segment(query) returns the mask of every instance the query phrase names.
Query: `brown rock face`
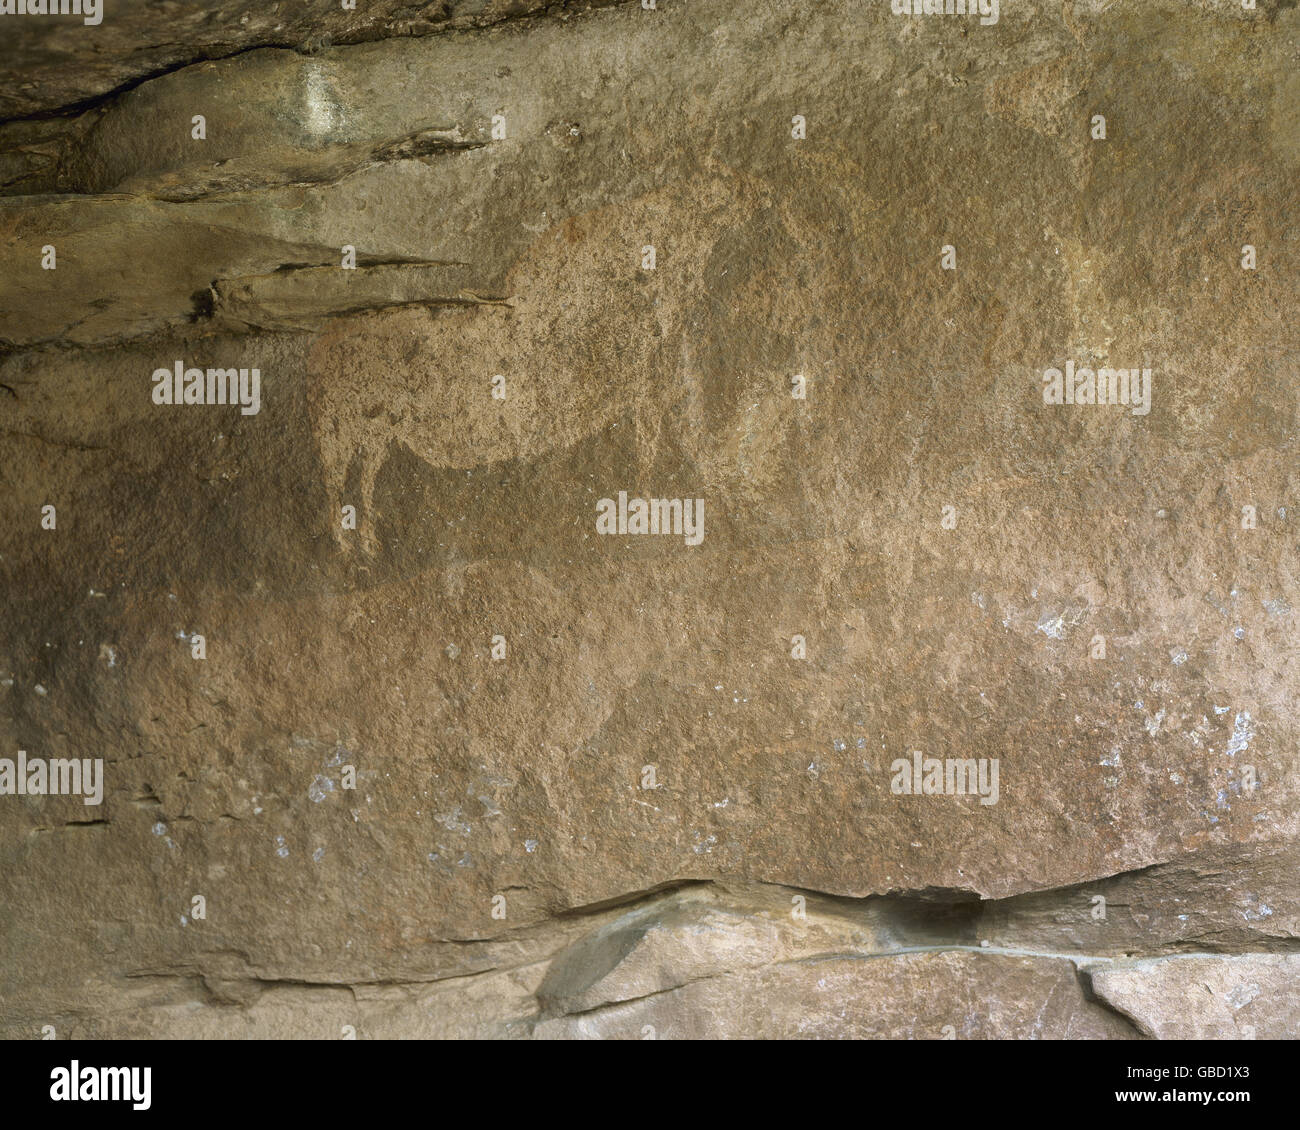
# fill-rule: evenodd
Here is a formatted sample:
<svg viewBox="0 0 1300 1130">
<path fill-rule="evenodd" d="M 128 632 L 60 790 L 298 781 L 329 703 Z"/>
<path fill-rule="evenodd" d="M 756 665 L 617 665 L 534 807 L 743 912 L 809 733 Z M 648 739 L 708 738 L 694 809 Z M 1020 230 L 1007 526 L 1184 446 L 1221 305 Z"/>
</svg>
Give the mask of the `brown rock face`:
<svg viewBox="0 0 1300 1130">
<path fill-rule="evenodd" d="M 66 16 L 0 16 L 8 83 L 0 107 L 0 585 L 0 1035 L 200 1037 L 448 1037 L 1293 1038 L 1300 1034 L 1299 454 L 1300 372 L 1294 303 L 1300 276 L 1300 7 L 1179 0 L 1004 2 L 997 17 L 895 15 L 889 0 L 613 3 L 474 2 L 180 6 L 119 2 L 94 26 Z"/>
</svg>

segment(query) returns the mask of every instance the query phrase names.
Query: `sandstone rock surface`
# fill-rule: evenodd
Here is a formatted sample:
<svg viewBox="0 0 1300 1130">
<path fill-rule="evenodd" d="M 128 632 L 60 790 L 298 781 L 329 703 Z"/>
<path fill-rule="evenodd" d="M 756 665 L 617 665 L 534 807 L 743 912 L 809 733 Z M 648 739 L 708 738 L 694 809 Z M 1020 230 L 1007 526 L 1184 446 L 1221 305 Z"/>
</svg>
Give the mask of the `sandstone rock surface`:
<svg viewBox="0 0 1300 1130">
<path fill-rule="evenodd" d="M 303 5 L 291 16 L 231 0 L 204 16 L 123 1 L 98 28 L 20 26 L 0 126 L 0 757 L 104 759 L 104 798 L 0 795 L 0 1035 L 226 1037 L 494 1037 L 1244 1038 L 1299 1035 L 1299 397 L 1300 9 L 1284 3 L 1004 1 L 998 24 L 893 15 L 884 0 L 559 4 Z M 1151 369 L 1151 409 L 1044 403 L 1043 372 L 1067 365 Z M 597 503 L 619 495 L 703 501 L 703 538 L 599 534 Z M 259 371 L 259 407 L 155 403 L 152 374 L 176 366 Z M 898 765 L 914 756 L 999 763 L 997 796 L 897 793 Z"/>
</svg>

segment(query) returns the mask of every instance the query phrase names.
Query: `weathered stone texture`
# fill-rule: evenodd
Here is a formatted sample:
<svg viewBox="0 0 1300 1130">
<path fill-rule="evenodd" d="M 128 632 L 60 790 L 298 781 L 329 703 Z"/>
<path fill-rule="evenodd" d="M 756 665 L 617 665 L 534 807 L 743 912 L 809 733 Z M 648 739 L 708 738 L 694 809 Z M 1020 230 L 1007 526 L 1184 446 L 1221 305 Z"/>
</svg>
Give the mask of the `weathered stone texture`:
<svg viewBox="0 0 1300 1130">
<path fill-rule="evenodd" d="M 222 3 L 212 19 L 124 1 L 101 27 L 10 41 L 17 81 L 0 106 L 0 410 L 0 755 L 105 758 L 106 799 L 0 796 L 0 1033 L 182 1036 L 370 1036 L 704 1037 L 1113 1038 L 1297 1035 L 1300 464 L 1295 294 L 1300 277 L 1300 9 L 1287 4 L 1004 2 L 997 25 L 892 16 L 887 1 L 785 0 L 598 5 L 369 3 L 364 14 Z M 1043 404 L 1042 373 L 1066 363 L 1153 369 L 1151 411 Z M 260 369 L 261 410 L 153 404 L 150 375 L 176 363 Z M 618 494 L 704 499 L 705 539 L 597 535 L 596 502 Z M 891 764 L 917 750 L 938 758 L 999 758 L 999 799 L 894 794 Z"/>
</svg>

